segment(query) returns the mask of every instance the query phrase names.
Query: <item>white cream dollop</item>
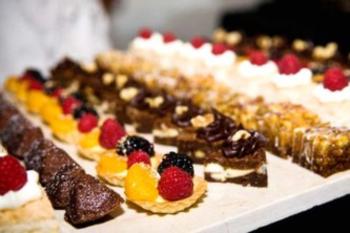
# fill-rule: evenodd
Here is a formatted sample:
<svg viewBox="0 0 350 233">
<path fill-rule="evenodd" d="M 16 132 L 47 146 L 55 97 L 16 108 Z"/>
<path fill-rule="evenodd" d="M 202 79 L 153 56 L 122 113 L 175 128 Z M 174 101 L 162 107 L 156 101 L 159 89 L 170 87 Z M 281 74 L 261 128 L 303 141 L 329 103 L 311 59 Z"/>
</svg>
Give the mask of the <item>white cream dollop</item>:
<svg viewBox="0 0 350 233">
<path fill-rule="evenodd" d="M 0 157 L 4 157 L 4 156 L 8 155 L 8 154 L 5 148 L 0 144 Z"/>
<path fill-rule="evenodd" d="M 305 85 L 312 83 L 312 73 L 310 69 L 306 68 L 303 68 L 300 70 L 295 74 L 285 75 L 287 74 L 276 74 L 273 78 L 273 82 L 277 87 L 284 88 L 300 86 Z"/>
<path fill-rule="evenodd" d="M 249 60 L 245 60 L 238 65 L 238 71 L 241 76 L 246 78 L 263 77 L 270 77 L 277 74 L 278 72 L 278 68 L 276 64 L 272 61 L 268 61 L 268 62 L 262 65 L 258 65 L 252 64 Z"/>
<path fill-rule="evenodd" d="M 39 199 L 42 197 L 42 190 L 38 182 L 39 178 L 38 173 L 32 170 L 28 171 L 27 172 L 27 182 L 20 190 L 16 191 L 10 191 L 8 192 L 4 195 L 0 196 L 0 210 L 7 209 L 14 209 L 19 207 L 31 201 Z"/>
<path fill-rule="evenodd" d="M 321 84 L 320 84 L 316 86 L 313 92 L 314 96 L 321 102 L 324 103 L 335 102 L 350 101 L 350 85 L 347 86 L 341 90 L 333 91 L 330 90 L 326 88 Z"/>
<path fill-rule="evenodd" d="M 132 42 L 130 46 L 130 49 L 135 51 L 144 52 L 151 51 L 163 44 L 163 42 L 162 35 L 158 33 L 153 33 L 150 38 L 145 39 L 145 38 L 140 37 L 136 37 Z"/>
</svg>

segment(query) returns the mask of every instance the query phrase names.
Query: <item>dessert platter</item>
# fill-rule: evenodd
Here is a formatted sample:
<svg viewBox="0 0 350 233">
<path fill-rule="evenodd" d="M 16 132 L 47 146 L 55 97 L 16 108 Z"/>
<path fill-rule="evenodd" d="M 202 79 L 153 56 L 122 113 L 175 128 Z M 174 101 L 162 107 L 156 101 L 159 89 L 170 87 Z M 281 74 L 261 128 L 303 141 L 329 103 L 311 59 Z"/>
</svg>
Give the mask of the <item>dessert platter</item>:
<svg viewBox="0 0 350 233">
<path fill-rule="evenodd" d="M 106 232 L 117 230 L 123 232 L 141 231 L 147 227 L 154 232 L 186 232 L 190 231 L 203 232 L 215 230 L 241 232 L 252 230 L 350 193 L 350 120 L 339 110 L 350 104 L 349 67 L 338 52 L 335 42 L 319 47 L 309 41 L 297 40 L 290 42 L 281 37 L 256 36 L 249 37 L 240 32 L 227 32 L 221 29 L 214 31 L 212 40 L 196 36 L 189 43 L 178 39 L 171 33 L 158 33 L 146 28 L 141 30 L 126 51 L 108 51 L 100 54 L 90 63 L 82 63 L 65 57 L 51 69 L 47 77 L 36 68 L 29 68 L 22 73 L 7 78 L 0 94 L 0 212 L 0 232 Z"/>
</svg>

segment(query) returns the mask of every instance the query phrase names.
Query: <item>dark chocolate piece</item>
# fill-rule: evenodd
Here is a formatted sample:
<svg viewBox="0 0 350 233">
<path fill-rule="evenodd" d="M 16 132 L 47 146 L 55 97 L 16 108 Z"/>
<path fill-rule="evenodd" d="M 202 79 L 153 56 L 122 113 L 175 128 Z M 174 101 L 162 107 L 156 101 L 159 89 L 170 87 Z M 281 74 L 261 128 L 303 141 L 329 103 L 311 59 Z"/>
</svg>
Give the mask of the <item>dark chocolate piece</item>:
<svg viewBox="0 0 350 233">
<path fill-rule="evenodd" d="M 116 193 L 104 185 L 99 181 L 93 177 L 86 174 L 86 175 L 80 175 L 74 188 L 70 190 L 70 202 L 66 209 L 65 219 L 71 223 L 75 225 L 83 224 L 88 222 L 92 222 L 101 218 L 109 214 L 118 208 L 121 202 L 122 202 L 122 198 Z"/>
</svg>

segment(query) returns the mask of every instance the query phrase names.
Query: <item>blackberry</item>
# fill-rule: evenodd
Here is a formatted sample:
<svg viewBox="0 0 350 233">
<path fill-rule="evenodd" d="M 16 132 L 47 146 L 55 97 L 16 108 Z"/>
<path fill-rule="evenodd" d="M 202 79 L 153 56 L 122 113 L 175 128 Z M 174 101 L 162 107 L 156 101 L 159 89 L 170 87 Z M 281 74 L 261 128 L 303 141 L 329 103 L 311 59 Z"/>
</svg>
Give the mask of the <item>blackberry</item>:
<svg viewBox="0 0 350 233">
<path fill-rule="evenodd" d="M 154 148 L 153 144 L 149 142 L 149 141 L 142 137 L 136 136 L 127 136 L 117 144 L 117 153 L 121 155 L 128 155 L 134 151 L 139 150 L 141 150 L 147 153 L 151 156 L 153 156 L 155 152 L 154 153 Z"/>
<path fill-rule="evenodd" d="M 90 106 L 84 104 L 82 105 L 81 106 L 74 109 L 74 114 L 73 112 L 74 119 L 80 119 L 84 114 L 89 113 L 95 115 L 97 118 L 98 116 L 98 115 L 95 109 Z"/>
<path fill-rule="evenodd" d="M 41 83 L 45 83 L 47 81 L 43 76 L 40 71 L 30 68 L 32 69 L 27 69 L 25 72 L 25 74 L 29 75 L 29 76 L 38 81 Z"/>
<path fill-rule="evenodd" d="M 176 152 L 171 152 L 169 153 L 164 155 L 162 162 L 160 164 L 157 169 L 159 174 L 163 174 L 161 173 L 167 168 L 171 166 L 175 166 L 185 171 L 191 175 L 192 176 L 194 176 L 194 172 L 193 163 L 192 159 L 185 154 L 175 153 Z"/>
</svg>

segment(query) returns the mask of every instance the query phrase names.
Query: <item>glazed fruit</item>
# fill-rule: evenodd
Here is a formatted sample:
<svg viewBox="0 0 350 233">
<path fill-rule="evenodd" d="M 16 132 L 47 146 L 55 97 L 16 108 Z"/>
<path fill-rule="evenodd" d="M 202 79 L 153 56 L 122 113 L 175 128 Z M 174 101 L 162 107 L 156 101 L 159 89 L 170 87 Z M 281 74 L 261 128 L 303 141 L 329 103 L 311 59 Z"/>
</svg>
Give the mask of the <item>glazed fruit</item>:
<svg viewBox="0 0 350 233">
<path fill-rule="evenodd" d="M 212 46 L 212 53 L 215 55 L 220 55 L 224 53 L 227 49 L 227 48 L 224 44 L 218 43 L 214 44 Z"/>
<path fill-rule="evenodd" d="M 52 120 L 51 119 L 50 126 L 54 134 L 67 134 L 75 131 L 76 127 L 76 122 L 71 118 L 57 118 Z"/>
<path fill-rule="evenodd" d="M 60 106 L 57 101 L 58 100 L 52 99 L 50 99 L 46 105 L 41 108 L 39 113 L 44 120 L 46 122 L 50 124 L 50 122 L 54 121 L 55 119 L 60 118 L 63 114 L 62 108 Z"/>
<path fill-rule="evenodd" d="M 151 30 L 148 28 L 144 28 L 140 29 L 138 36 L 144 39 L 148 39 L 150 38 L 152 34 L 152 30 Z"/>
<path fill-rule="evenodd" d="M 81 139 L 80 137 L 79 145 L 83 148 L 87 149 L 88 148 L 92 148 L 99 145 L 100 130 L 97 129 L 82 135 Z"/>
<path fill-rule="evenodd" d="M 249 53 L 249 59 L 252 64 L 260 66 L 266 64 L 268 62 L 268 58 L 266 54 L 264 52 L 260 51 L 253 51 Z"/>
<path fill-rule="evenodd" d="M 197 49 L 201 47 L 202 47 L 202 46 L 205 42 L 205 40 L 201 37 L 197 36 L 199 37 L 195 37 L 191 39 L 191 43 L 193 47 Z"/>
<path fill-rule="evenodd" d="M 98 117 L 98 114 L 97 114 L 96 110 L 91 107 L 84 104 L 82 105 L 78 106 L 80 107 L 75 108 L 73 112 L 74 112 L 73 115 L 75 119 L 79 119 L 80 118 L 86 114 L 90 114 L 96 116 L 94 117 Z"/>
<path fill-rule="evenodd" d="M 323 82 L 323 86 L 328 89 L 332 91 L 336 91 L 341 90 L 347 86 L 348 86 L 349 81 L 348 79 L 340 68 L 336 67 L 332 67 L 334 68 L 329 68 L 325 73 Z"/>
<path fill-rule="evenodd" d="M 302 70 L 302 66 L 298 58 L 298 57 L 293 54 L 287 54 L 283 56 L 283 58 L 277 63 L 279 70 L 279 72 L 282 74 L 290 75 L 291 74 L 296 74 L 301 68 Z"/>
<path fill-rule="evenodd" d="M 127 170 L 127 162 L 125 158 L 123 157 L 118 156 L 114 154 L 110 154 L 106 153 L 101 156 L 98 164 L 97 169 L 100 173 L 119 173 L 123 172 Z"/>
<path fill-rule="evenodd" d="M 159 166 L 158 167 L 158 173 L 161 174 L 165 171 L 164 170 L 168 168 L 168 167 L 175 166 L 183 170 L 192 176 L 194 175 L 194 171 L 192 159 L 186 155 L 184 154 L 179 154 L 174 152 L 170 152 L 170 153 L 164 155 L 163 159 Z"/>
<path fill-rule="evenodd" d="M 28 93 L 28 82 L 26 81 L 22 81 L 20 82 L 19 83 L 17 89 L 15 92 L 15 94 L 18 100 L 22 102 L 26 102 Z"/>
<path fill-rule="evenodd" d="M 126 133 L 124 129 L 116 120 L 112 119 L 107 119 L 103 124 L 101 128 L 101 134 L 99 139 L 101 146 L 102 146 L 107 149 L 114 149 L 120 139 L 126 135 Z"/>
<path fill-rule="evenodd" d="M 138 163 L 142 163 L 146 164 L 151 165 L 150 157 L 146 152 L 138 150 L 139 151 L 134 151 L 128 156 L 127 161 L 128 168 L 130 168 L 133 164 Z"/>
<path fill-rule="evenodd" d="M 128 171 L 128 173 L 125 179 L 125 185 L 124 183 L 126 197 L 131 200 L 142 201 L 150 201 L 152 202 L 156 200 L 158 196 L 158 188 L 157 190 L 158 181 L 156 175 L 152 172 L 151 167 L 143 164 L 137 163 L 132 166 Z"/>
<path fill-rule="evenodd" d="M 27 104 L 28 110 L 34 113 L 38 113 L 44 105 L 49 102 L 49 98 L 46 94 L 41 91 L 36 90 L 32 90 L 28 92 Z"/>
<path fill-rule="evenodd" d="M 79 119 L 78 126 L 79 131 L 83 133 L 87 133 L 89 132 L 97 126 L 98 122 L 98 120 L 96 116 L 92 114 L 88 113 L 86 114 L 85 114 Z"/>
<path fill-rule="evenodd" d="M 163 39 L 164 43 L 168 43 L 172 42 L 176 40 L 176 38 L 174 34 L 170 32 L 167 32 L 163 34 Z"/>
<path fill-rule="evenodd" d="M 13 93 L 15 93 L 18 88 L 19 84 L 19 82 L 17 78 L 15 77 L 12 77 L 8 78 L 5 82 L 5 88 L 9 91 Z"/>
<path fill-rule="evenodd" d="M 147 153 L 148 155 L 153 156 L 154 154 L 154 145 L 144 138 L 139 136 L 128 136 L 121 141 L 119 142 L 117 146 L 117 153 L 121 155 L 128 155 L 134 151 L 137 150 L 141 150 Z"/>
<path fill-rule="evenodd" d="M 171 166 L 164 170 L 159 181 L 158 188 L 159 194 L 166 200 L 171 201 L 175 201 L 183 199 L 188 197 L 192 195 L 193 191 L 193 183 L 192 178 L 188 173 L 177 167 L 173 166 Z"/>
<path fill-rule="evenodd" d="M 8 155 L 7 156 L 1 157 L 0 158 L 0 195 L 3 195 L 10 191 L 16 191 L 20 189 L 24 186 L 27 181 L 27 174 L 24 168 L 15 157 Z"/>
<path fill-rule="evenodd" d="M 69 114 L 73 113 L 74 109 L 78 107 L 82 104 L 81 101 L 76 98 L 72 96 L 70 96 L 66 98 L 62 101 L 62 105 L 63 113 L 65 114 Z"/>
</svg>

